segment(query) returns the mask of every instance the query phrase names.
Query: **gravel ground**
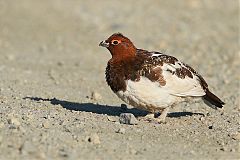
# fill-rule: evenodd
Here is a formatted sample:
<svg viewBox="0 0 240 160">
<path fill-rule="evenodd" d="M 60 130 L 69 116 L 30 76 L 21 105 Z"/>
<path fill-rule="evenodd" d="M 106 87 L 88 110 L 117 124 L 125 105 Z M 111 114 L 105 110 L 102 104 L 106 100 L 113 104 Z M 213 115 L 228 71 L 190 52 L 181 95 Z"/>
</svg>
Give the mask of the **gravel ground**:
<svg viewBox="0 0 240 160">
<path fill-rule="evenodd" d="M 222 1 L 218 0 L 187 0 L 183 1 L 173 0 L 146 0 L 130 1 L 125 0 L 117 1 L 95 1 L 91 0 L 83 1 L 44 0 L 40 1 L 22 0 L 0 0 L 0 7 L 0 149 L 0 159 L 91 159 L 95 160 L 122 159 L 168 159 L 172 160 L 185 159 L 198 160 L 213 159 L 221 160 L 240 159 L 239 143 L 240 139 L 239 76 L 239 26 L 238 22 L 239 9 L 237 0 Z M 214 110 L 208 107 L 202 102 L 179 105 L 172 109 L 167 118 L 167 124 L 157 124 L 140 120 L 135 125 L 119 124 L 119 117 L 120 113 L 133 113 L 138 119 L 146 113 L 130 107 L 125 108 L 121 101 L 114 95 L 106 84 L 104 76 L 106 63 L 110 59 L 110 55 L 106 49 L 98 47 L 99 42 L 115 32 L 121 32 L 131 38 L 139 48 L 160 51 L 173 55 L 191 65 L 202 74 L 210 85 L 210 89 L 226 102 L 224 110 Z"/>
</svg>

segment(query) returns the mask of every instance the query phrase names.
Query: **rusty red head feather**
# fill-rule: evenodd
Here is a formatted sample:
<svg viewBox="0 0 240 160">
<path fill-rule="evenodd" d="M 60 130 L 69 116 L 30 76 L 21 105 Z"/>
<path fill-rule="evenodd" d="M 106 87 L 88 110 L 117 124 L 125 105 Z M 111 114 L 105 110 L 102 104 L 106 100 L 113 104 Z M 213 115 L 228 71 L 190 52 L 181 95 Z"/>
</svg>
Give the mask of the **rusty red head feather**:
<svg viewBox="0 0 240 160">
<path fill-rule="evenodd" d="M 124 36 L 120 33 L 116 33 L 112 35 L 106 40 L 101 42 L 99 45 L 100 46 L 106 47 L 110 52 L 113 58 L 117 59 L 121 59 L 123 58 L 135 56 L 136 52 L 136 48 L 132 42 L 126 37 Z"/>
</svg>

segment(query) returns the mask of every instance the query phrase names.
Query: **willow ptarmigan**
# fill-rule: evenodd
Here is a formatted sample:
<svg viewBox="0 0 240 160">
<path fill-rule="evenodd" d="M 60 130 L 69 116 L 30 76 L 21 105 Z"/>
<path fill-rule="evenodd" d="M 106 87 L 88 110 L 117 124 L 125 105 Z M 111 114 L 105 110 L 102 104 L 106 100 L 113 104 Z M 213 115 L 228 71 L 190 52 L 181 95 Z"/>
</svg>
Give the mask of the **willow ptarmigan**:
<svg viewBox="0 0 240 160">
<path fill-rule="evenodd" d="M 201 75 L 200 75 L 192 68 L 188 65 L 180 61 L 176 58 L 159 52 L 151 52 L 141 49 L 137 49 L 131 41 L 120 33 L 115 33 L 106 40 L 101 42 L 99 45 L 108 49 L 113 57 L 108 62 L 106 70 L 106 81 L 116 95 L 125 102 L 137 108 L 148 111 L 150 114 L 147 116 L 152 116 L 156 113 L 161 112 L 161 115 L 156 119 L 159 123 L 164 122 L 170 106 L 171 107 L 190 98 L 201 97 L 215 107 L 222 108 L 224 104 L 219 98 L 209 91 L 208 86 L 206 82 Z"/>
</svg>

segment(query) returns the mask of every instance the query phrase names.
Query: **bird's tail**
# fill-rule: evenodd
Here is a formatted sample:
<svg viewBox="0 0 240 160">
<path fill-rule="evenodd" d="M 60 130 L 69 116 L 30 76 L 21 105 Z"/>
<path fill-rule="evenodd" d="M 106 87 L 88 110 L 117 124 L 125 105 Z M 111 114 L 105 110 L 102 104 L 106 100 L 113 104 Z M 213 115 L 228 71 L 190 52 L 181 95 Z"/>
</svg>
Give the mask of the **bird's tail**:
<svg viewBox="0 0 240 160">
<path fill-rule="evenodd" d="M 207 89 L 206 91 L 206 95 L 203 96 L 203 99 L 216 107 L 214 107 L 214 108 L 218 107 L 216 108 L 222 108 L 225 103 L 221 100 L 215 95 L 212 93 Z M 211 105 L 210 107 L 212 107 Z"/>
</svg>

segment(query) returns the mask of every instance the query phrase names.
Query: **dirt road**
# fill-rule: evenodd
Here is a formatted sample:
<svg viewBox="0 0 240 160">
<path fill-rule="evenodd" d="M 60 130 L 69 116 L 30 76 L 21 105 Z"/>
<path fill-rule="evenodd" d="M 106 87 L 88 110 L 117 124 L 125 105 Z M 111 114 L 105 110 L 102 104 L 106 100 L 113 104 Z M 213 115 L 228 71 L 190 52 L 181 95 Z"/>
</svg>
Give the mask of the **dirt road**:
<svg viewBox="0 0 240 160">
<path fill-rule="evenodd" d="M 238 22 L 239 9 L 237 0 L 223 1 L 219 0 L 209 1 L 186 0 L 186 1 L 169 0 L 107 1 L 82 1 L 44 0 L 40 1 L 22 0 L 0 0 L 0 159 L 89 159 L 93 160 L 128 159 L 167 159 L 174 160 L 185 159 L 202 160 L 239 159 L 240 124 L 239 103 L 239 57 L 238 34 L 239 26 Z M 127 110 L 119 107 L 123 102 L 117 98 L 106 84 L 104 75 L 106 64 L 110 57 L 109 51 L 98 46 L 99 42 L 105 39 L 114 32 L 121 32 L 133 40 L 137 47 L 159 51 L 175 56 L 194 67 L 208 82 L 211 90 L 226 102 L 224 110 L 215 110 L 208 107 L 203 102 L 178 105 L 168 115 L 166 124 L 155 124 L 140 120 L 137 125 L 125 125 L 118 122 L 119 114 L 125 112 L 133 113 L 137 117 L 146 114 L 129 106 Z"/>
</svg>

